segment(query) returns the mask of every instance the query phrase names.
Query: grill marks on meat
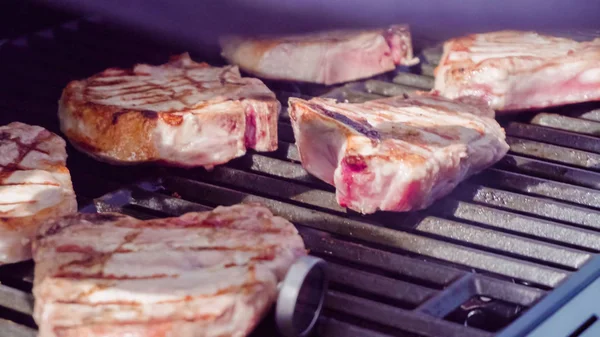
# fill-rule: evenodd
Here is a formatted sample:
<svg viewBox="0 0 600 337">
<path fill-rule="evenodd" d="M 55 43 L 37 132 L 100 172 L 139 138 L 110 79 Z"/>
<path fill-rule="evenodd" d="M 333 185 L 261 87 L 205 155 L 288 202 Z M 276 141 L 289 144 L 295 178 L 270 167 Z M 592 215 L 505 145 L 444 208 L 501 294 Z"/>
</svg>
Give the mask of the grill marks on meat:
<svg viewBox="0 0 600 337">
<path fill-rule="evenodd" d="M 40 336 L 79 336 L 89 334 L 96 336 L 112 336 L 128 332 L 135 336 L 243 336 L 249 333 L 275 300 L 278 282 L 282 280 L 291 264 L 299 257 L 306 254 L 304 243 L 292 224 L 259 205 L 246 204 L 229 207 L 219 207 L 210 212 L 189 213 L 180 217 L 142 221 L 120 214 L 77 214 L 60 219 L 41 227 L 34 245 L 35 274 L 34 287 L 35 304 L 34 317 L 40 328 Z"/>
<path fill-rule="evenodd" d="M 128 109 L 141 109 L 146 108 L 150 111 L 154 109 L 165 112 L 192 109 L 204 104 L 204 95 L 211 95 L 211 91 L 218 92 L 238 87 L 244 83 L 238 83 L 239 78 L 231 66 L 220 68 L 214 68 L 205 63 L 194 64 L 190 59 L 184 60 L 180 59 L 169 63 L 161 68 L 147 65 L 137 65 L 133 70 L 133 74 L 125 75 L 119 69 L 109 69 L 89 79 L 85 92 L 88 99 L 92 102 L 108 105 L 118 105 Z"/>
<path fill-rule="evenodd" d="M 317 111 L 322 114 L 327 116 L 340 122 L 369 138 L 376 143 L 382 139 L 378 131 L 373 128 L 366 120 L 362 119 L 356 121 L 346 116 L 342 113 L 340 113 L 322 108 L 319 104 L 309 104 L 310 108 Z"/>
<path fill-rule="evenodd" d="M 130 70 L 108 69 L 85 80 L 71 82 L 65 89 L 59 103 L 59 115 L 62 130 L 76 147 L 98 159 L 117 164 L 132 164 L 151 161 L 157 161 L 179 166 L 203 166 L 209 168 L 229 161 L 244 154 L 248 147 L 260 151 L 274 151 L 277 146 L 277 121 L 280 105 L 275 96 L 260 80 L 252 78 L 242 78 L 237 67 L 229 66 L 219 68 L 192 61 L 186 53 L 159 67 L 140 63 Z"/>
<path fill-rule="evenodd" d="M 443 56 L 436 72 L 435 89 L 447 98 L 474 97 L 483 99 L 494 109 L 500 111 L 517 111 L 589 101 L 600 100 L 600 39 L 584 42 L 538 34 L 534 32 L 501 31 L 482 34 L 476 34 L 450 40 L 445 43 Z"/>
<path fill-rule="evenodd" d="M 11 263 L 31 259 L 31 246 L 30 242 L 40 224 L 49 218 L 75 212 L 77 208 L 69 171 L 66 167 L 66 157 L 65 142 L 58 136 L 38 126 L 33 126 L 17 122 L 0 127 L 0 264 Z"/>
<path fill-rule="evenodd" d="M 330 85 L 369 77 L 395 69 L 397 65 L 413 65 L 418 63 L 418 58 L 413 57 L 410 33 L 407 25 L 395 25 L 387 28 L 357 31 L 345 30 L 331 31 L 291 36 L 254 38 L 236 37 L 223 38 L 221 42 L 222 54 L 230 63 L 235 64 L 246 71 L 260 77 L 279 80 L 287 80 L 319 83 Z"/>
<path fill-rule="evenodd" d="M 339 204 L 362 213 L 372 213 L 378 210 L 393 211 L 409 211 L 425 208 L 441 197 L 447 194 L 461 181 L 498 161 L 508 150 L 504 131 L 492 117 L 494 112 L 485 106 L 475 113 L 479 108 L 433 95 L 417 95 L 407 98 L 397 97 L 371 101 L 359 104 L 336 103 L 332 100 L 317 98 L 307 101 L 296 98 L 289 99 L 289 110 L 295 137 L 302 164 L 307 171 L 318 178 L 336 187 L 337 200 Z"/>
</svg>

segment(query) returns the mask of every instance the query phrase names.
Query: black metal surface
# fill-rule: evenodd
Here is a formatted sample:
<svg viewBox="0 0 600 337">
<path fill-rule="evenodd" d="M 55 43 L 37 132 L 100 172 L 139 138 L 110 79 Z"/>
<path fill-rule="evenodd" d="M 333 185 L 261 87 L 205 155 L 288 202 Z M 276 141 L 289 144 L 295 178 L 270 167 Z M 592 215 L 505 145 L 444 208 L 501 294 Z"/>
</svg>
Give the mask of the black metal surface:
<svg viewBox="0 0 600 337">
<path fill-rule="evenodd" d="M 597 322 L 600 311 L 600 307 L 596 300 L 600 294 L 600 256 L 596 256 L 577 273 L 565 281 L 554 291 L 544 298 L 533 308 L 504 330 L 497 337 L 525 336 L 532 337 L 559 336 L 600 336 L 600 326 Z"/>
<path fill-rule="evenodd" d="M 116 167 L 94 161 L 69 147 L 68 164 L 82 211 L 118 211 L 142 218 L 169 216 L 243 202 L 260 202 L 295 223 L 312 254 L 326 259 L 331 265 L 332 284 L 318 329 L 318 336 L 491 336 L 500 331 L 600 252 L 600 140 L 594 136 L 592 119 L 594 104 L 584 110 L 580 105 L 557 116 L 523 115 L 505 123 L 512 151 L 496 166 L 460 185 L 454 192 L 425 211 L 405 214 L 383 212 L 363 217 L 337 205 L 333 188 L 307 174 L 301 167 L 290 126 L 284 109 L 280 120 L 279 149 L 272 153 L 251 153 L 213 170 L 161 168 L 156 166 Z M 62 89 L 69 80 L 85 77 L 110 66 L 129 66 L 137 62 L 163 63 L 175 51 L 105 27 L 99 22 L 80 21 L 11 41 L 0 46 L 0 125 L 16 120 L 44 126 L 57 133 L 56 103 Z M 0 267 L 0 336 L 33 336 L 35 332 L 32 320 L 31 262 Z M 422 89 L 431 79 L 387 73 L 373 80 L 337 87 L 325 96 L 354 101 L 370 99 L 386 94 Z M 321 91 L 289 83 L 267 83 L 283 98 L 296 95 L 309 96 Z M 255 332 L 256 336 L 273 336 L 273 323 L 268 317 Z M 558 127 L 547 120 L 564 116 Z M 391 92 L 377 91 L 382 86 Z"/>
</svg>

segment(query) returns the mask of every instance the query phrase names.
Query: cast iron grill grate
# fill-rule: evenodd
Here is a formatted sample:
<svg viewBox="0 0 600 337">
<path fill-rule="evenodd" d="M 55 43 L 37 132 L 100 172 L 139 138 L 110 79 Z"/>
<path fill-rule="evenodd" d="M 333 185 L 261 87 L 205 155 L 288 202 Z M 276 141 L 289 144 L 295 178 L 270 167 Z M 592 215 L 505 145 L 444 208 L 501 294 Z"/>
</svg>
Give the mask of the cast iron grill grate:
<svg viewBox="0 0 600 337">
<path fill-rule="evenodd" d="M 283 110 L 280 120 L 279 149 L 272 153 L 252 153 L 213 170 L 161 168 L 150 165 L 122 168 L 96 162 L 69 147 L 69 166 L 82 211 L 118 211 L 141 218 L 168 216 L 242 202 L 260 202 L 296 224 L 312 254 L 327 259 L 331 267 L 332 283 L 317 336 L 493 336 L 600 251 L 600 112 L 593 103 L 554 109 L 502 119 L 512 150 L 500 163 L 460 185 L 452 194 L 425 211 L 406 214 L 380 213 L 363 217 L 336 204 L 333 188 L 309 176 L 301 167 L 288 118 Z M 112 66 L 128 67 L 137 62 L 163 63 L 171 53 L 182 52 L 107 28 L 96 21 L 76 21 L 59 27 L 7 42 L 0 46 L 0 106 L 2 124 L 15 120 L 42 126 L 59 133 L 56 115 L 58 98 L 67 81 L 85 77 Z M 268 83 L 283 101 L 290 96 L 308 97 L 318 95 L 356 101 L 426 89 L 431 85 L 432 64 L 426 63 L 418 69 L 402 69 L 414 74 L 397 73 L 334 88 L 288 83 Z M 0 267 L 0 336 L 33 336 L 36 330 L 32 318 L 32 262 Z M 254 334 L 273 336 L 273 319 L 267 318 Z M 432 48 L 421 53 L 425 62 L 435 63 L 437 52 Z"/>
</svg>

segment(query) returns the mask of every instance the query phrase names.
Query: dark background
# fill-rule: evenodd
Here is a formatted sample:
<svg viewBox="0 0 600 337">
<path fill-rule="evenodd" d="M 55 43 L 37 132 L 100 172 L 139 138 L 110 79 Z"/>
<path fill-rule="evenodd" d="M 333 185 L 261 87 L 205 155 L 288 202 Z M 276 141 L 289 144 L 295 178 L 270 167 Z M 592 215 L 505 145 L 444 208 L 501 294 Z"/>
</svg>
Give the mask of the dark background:
<svg viewBox="0 0 600 337">
<path fill-rule="evenodd" d="M 560 35 L 579 37 L 584 40 L 600 34 L 600 0 L 504 0 L 500 1 L 480 0 L 248 0 L 13 0 L 0 0 L 0 39 L 42 29 L 84 14 L 103 17 L 122 28 L 159 41 L 184 46 L 188 50 L 210 52 L 219 50 L 216 41 L 220 34 L 279 34 L 338 28 L 383 26 L 394 23 L 409 23 L 414 40 L 440 41 L 454 36 L 477 32 L 504 29 L 535 30 Z"/>
<path fill-rule="evenodd" d="M 32 32 L 54 26 L 59 23 L 67 21 L 77 17 L 78 12 L 70 11 L 60 10 L 50 6 L 27 0 L 0 0 L 0 39 L 13 38 L 23 34 Z"/>
</svg>

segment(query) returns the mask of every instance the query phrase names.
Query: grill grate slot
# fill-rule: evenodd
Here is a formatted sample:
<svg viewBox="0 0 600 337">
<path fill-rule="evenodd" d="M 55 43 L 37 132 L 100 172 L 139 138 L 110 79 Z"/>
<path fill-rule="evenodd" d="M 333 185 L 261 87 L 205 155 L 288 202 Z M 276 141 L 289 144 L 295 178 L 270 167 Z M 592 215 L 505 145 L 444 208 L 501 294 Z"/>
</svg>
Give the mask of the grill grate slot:
<svg viewBox="0 0 600 337">
<path fill-rule="evenodd" d="M 330 280 L 332 289 L 342 287 L 346 293 L 350 293 L 364 297 L 377 297 L 379 302 L 386 303 L 402 307 L 406 309 L 413 309 L 437 292 L 427 288 L 401 281 L 357 270 L 353 268 L 330 262 L 328 266 L 331 276 Z"/>
<path fill-rule="evenodd" d="M 374 331 L 374 330 L 351 325 L 347 323 L 341 322 L 332 318 L 326 319 L 320 319 L 318 326 L 318 333 L 321 335 L 334 336 L 361 337 L 365 336 L 370 337 L 391 337 L 392 335 L 382 333 Z M 400 335 L 410 337 L 406 334 Z M 410 336 L 419 336 L 411 334 Z M 399 334 L 394 336 L 400 336 Z"/>
<path fill-rule="evenodd" d="M 574 168 L 558 164 L 549 163 L 544 161 L 511 154 L 507 154 L 496 166 L 496 167 L 511 171 L 529 175 L 553 180 L 591 188 L 600 189 L 600 174 L 595 172 L 584 170 L 585 169 Z"/>
<path fill-rule="evenodd" d="M 531 124 L 517 123 L 510 123 L 505 129 L 507 135 L 514 137 L 532 139 L 542 141 L 545 143 L 583 150 L 595 153 L 600 153 L 600 142 L 598 142 L 598 138 L 579 134 Z"/>
<path fill-rule="evenodd" d="M 489 334 L 480 330 L 472 329 L 456 324 L 452 324 L 442 320 L 436 320 L 434 324 L 429 315 L 416 312 L 411 312 L 347 294 L 341 293 L 334 291 L 330 291 L 325 303 L 327 309 L 351 315 L 377 323 L 419 334 L 423 336 L 436 336 L 442 328 L 446 336 L 459 336 L 463 337 L 472 336 L 489 336 Z"/>
<path fill-rule="evenodd" d="M 576 228 L 563 224 L 546 220 L 542 220 L 531 217 L 467 202 L 454 200 L 447 198 L 437 203 L 431 207 L 431 212 L 437 215 L 460 221 L 467 221 L 486 228 L 490 228 L 537 239 L 542 241 L 549 242 L 559 245 L 572 246 L 575 248 L 597 252 L 600 248 L 600 234 L 594 231 Z"/>
<path fill-rule="evenodd" d="M 460 188 L 455 191 L 453 195 L 462 200 L 472 201 L 478 203 L 525 214 L 538 216 L 538 217 L 572 224 L 593 229 L 599 229 L 600 223 L 600 213 L 580 206 L 574 206 L 567 204 L 558 202 L 548 199 L 542 199 L 516 193 L 480 186 L 472 185 L 468 184 L 462 184 Z"/>
<path fill-rule="evenodd" d="M 408 214 L 381 213 L 363 217 L 338 205 L 332 187 L 310 176 L 301 166 L 287 112 L 283 108 L 279 125 L 279 149 L 271 153 L 251 153 L 215 170 L 162 168 L 150 165 L 121 168 L 99 163 L 77 152 L 70 145 L 68 163 L 79 202 L 86 212 L 118 211 L 140 218 L 170 216 L 243 202 L 260 202 L 296 224 L 312 254 L 324 258 L 331 264 L 332 286 L 327 299 L 327 309 L 318 326 L 318 336 L 490 336 L 514 319 L 507 314 L 511 310 L 525 311 L 600 251 L 600 148 L 598 103 L 549 110 L 545 113 L 501 117 L 512 151 L 496 166 L 460 185 L 454 193 L 425 211 Z M 82 20 L 4 43 L 0 50 L 0 122 L 4 124 L 14 120 L 41 125 L 57 133 L 56 101 L 67 81 L 85 77 L 109 67 L 128 67 L 137 62 L 163 63 L 171 53 L 181 53 L 177 48 L 143 40 L 138 36 L 108 28 L 100 22 Z M 442 51 L 437 47 L 424 51 L 426 62 L 418 69 L 413 68 L 333 88 L 292 83 L 266 82 L 283 102 L 292 96 L 307 98 L 318 95 L 356 102 L 428 89 L 434 78 L 416 74 L 431 74 Z M 32 262 L 0 267 L 0 336 L 34 336 L 36 328 L 30 319 L 31 308 Z M 273 322 L 269 316 L 254 335 L 273 336 Z M 502 324 L 484 323 L 478 311 L 492 310 Z M 11 312 L 27 318 L 7 322 Z M 475 314 L 463 309 L 477 303 Z M 206 59 L 215 65 L 223 61 Z"/>
<path fill-rule="evenodd" d="M 592 170 L 596 171 L 600 170 L 600 155 L 581 150 L 577 150 L 561 146 L 553 145 L 531 140 L 511 137 L 507 136 L 507 142 L 510 146 L 510 152 L 517 154 L 544 159 L 555 162 Z"/>
<path fill-rule="evenodd" d="M 490 169 L 478 176 L 474 177 L 473 181 L 493 187 L 512 190 L 513 191 L 546 198 L 550 198 L 570 203 L 574 205 L 584 205 L 591 208 L 600 209 L 600 191 L 547 180 L 523 175 L 496 169 Z"/>
</svg>

